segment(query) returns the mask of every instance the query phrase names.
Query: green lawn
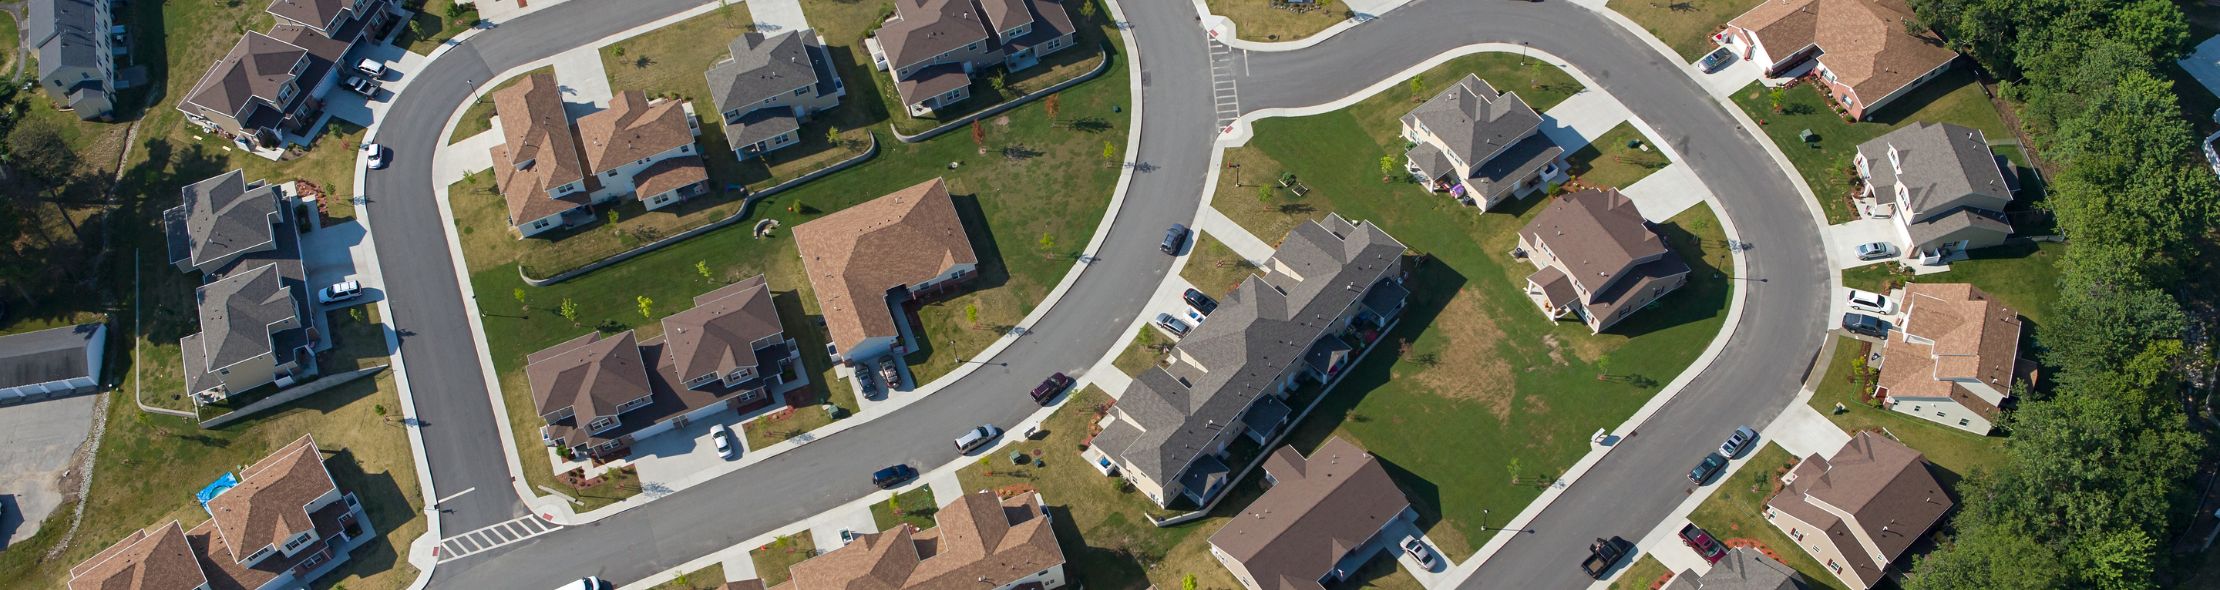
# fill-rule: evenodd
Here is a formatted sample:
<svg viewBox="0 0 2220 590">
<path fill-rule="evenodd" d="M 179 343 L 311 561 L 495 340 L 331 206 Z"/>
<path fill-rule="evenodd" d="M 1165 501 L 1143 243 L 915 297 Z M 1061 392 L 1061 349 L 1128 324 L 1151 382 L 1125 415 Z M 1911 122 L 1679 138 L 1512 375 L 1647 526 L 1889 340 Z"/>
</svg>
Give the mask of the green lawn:
<svg viewBox="0 0 2220 590">
<path fill-rule="evenodd" d="M 1738 91 L 1731 98 L 1753 119 L 1757 121 L 1795 167 L 1820 203 L 1831 224 L 1856 219 L 1850 200 L 1855 172 L 1851 167 L 1857 145 L 1911 122 L 1949 122 L 1982 131 L 1993 142 L 2013 140 L 2012 135 L 1967 68 L 1957 68 L 1923 85 L 1871 115 L 1868 122 L 1847 123 L 1831 109 L 1815 83 L 1782 90 L 1779 110 L 1773 108 L 1772 92 L 1755 83 Z M 1805 129 L 1817 135 L 1816 142 L 1808 144 L 1799 137 Z"/>
<path fill-rule="evenodd" d="M 395 39 L 394 44 L 405 47 L 409 52 L 427 56 L 442 44 L 472 27 L 479 18 L 475 4 L 468 3 L 457 5 L 455 0 L 409 0 L 409 9 L 416 12 L 411 23 Z M 460 6 L 459 12 L 450 17 L 450 11 Z"/>
<path fill-rule="evenodd" d="M 1722 29 L 1727 22 L 1758 4 L 1764 0 L 1609 0 L 1607 7 L 1628 17 L 1669 46 L 1685 60 L 1695 61 L 1716 46 L 1709 36 Z"/>
<path fill-rule="evenodd" d="M 20 47 L 20 42 L 8 44 L 4 51 L 0 51 L 0 72 L 5 72 L 11 76 L 15 75 L 17 61 L 24 58 L 24 53 Z M 17 41 L 22 38 L 13 12 L 0 12 L 0 39 L 11 41 Z"/>
<path fill-rule="evenodd" d="M 789 568 L 816 555 L 811 533 L 805 530 L 793 535 L 783 536 L 763 546 L 750 550 L 750 555 L 760 580 L 768 587 L 784 583 L 790 576 Z"/>
<path fill-rule="evenodd" d="M 1732 477 L 1718 482 L 1712 494 L 1689 515 L 1689 520 L 1724 542 L 1733 539 L 1751 539 L 1761 543 L 1777 557 L 1804 576 L 1807 589 L 1848 590 L 1840 580 L 1763 517 L 1764 503 L 1779 488 L 1778 477 L 1788 472 L 1799 459 L 1776 445 L 1769 443 L 1752 455 Z"/>
<path fill-rule="evenodd" d="M 811 404 L 772 412 L 742 425 L 749 449 L 761 449 L 811 431 L 829 424 L 833 421 L 829 414 L 819 405 Z"/>
<path fill-rule="evenodd" d="M 532 75 L 554 73 L 551 65 L 528 71 L 514 77 L 503 80 L 496 84 L 484 94 L 480 95 L 465 108 L 464 114 L 450 134 L 448 142 L 451 144 L 490 130 L 492 121 L 496 114 L 492 97 L 494 92 L 507 88 Z"/>
<path fill-rule="evenodd" d="M 1860 357 L 1879 353 L 1879 347 L 1851 338 L 1839 337 L 1825 375 L 1809 404 L 1845 431 L 1882 430 L 1906 445 L 1920 451 L 1938 468 L 1937 476 L 1946 489 L 1955 489 L 1958 481 L 1978 470 L 1992 467 L 2005 459 L 2005 439 L 2000 436 L 1981 436 L 1880 407 L 1865 400 L 1871 394 L 1878 370 L 1861 370 Z M 1846 410 L 1836 413 L 1837 403 Z"/>
<path fill-rule="evenodd" d="M 1125 66 L 1115 60 L 1117 56 L 1104 54 L 1105 42 L 1123 45 L 1097 4 L 1091 18 L 1079 7 L 1094 0 L 1062 0 L 1078 30 L 1071 47 L 1041 58 L 1037 65 L 1018 72 L 1006 73 L 999 67 L 980 70 L 973 75 L 969 98 L 925 118 L 912 117 L 901 103 L 889 73 L 875 71 L 869 65 L 869 53 L 860 44 L 850 45 L 828 40 L 834 59 L 842 68 L 844 78 L 850 85 L 850 98 L 868 101 L 876 93 L 885 116 L 895 129 L 905 134 L 918 134 L 970 114 L 1083 75 L 1093 70 L 1105 59 L 1111 59 L 1110 71 L 1122 70 Z M 816 2 L 859 3 L 863 0 L 813 0 L 802 2 L 805 12 L 816 14 L 810 7 Z M 871 78 L 871 83 L 863 84 L 847 72 L 856 72 Z M 1066 125 L 1083 120 L 1086 115 L 1065 118 Z M 1097 117 L 1095 123 L 1110 123 L 1109 119 Z M 879 21 L 872 19 L 870 28 L 875 30 Z M 954 136 L 966 135 L 961 131 L 947 134 Z M 1001 85 L 994 82 L 997 76 L 1001 77 Z"/>
<path fill-rule="evenodd" d="M 701 569 L 681 574 L 678 578 L 653 587 L 649 590 L 717 590 L 723 587 L 725 581 L 724 568 L 720 562 Z"/>
<path fill-rule="evenodd" d="M 1091 437 L 1091 428 L 1112 401 L 1101 389 L 1091 386 L 1073 393 L 1040 427 L 1046 433 L 1040 440 L 1021 440 L 1008 447 L 1036 457 L 1031 465 L 1013 466 L 997 452 L 995 460 L 963 467 L 958 478 L 965 490 L 993 489 L 1004 495 L 1030 489 L 1039 491 L 1054 517 L 1053 525 L 1069 563 L 1067 571 L 1076 583 L 1099 590 L 1139 590 L 1146 587 L 1178 588 L 1187 573 L 1197 577 L 1196 588 L 1233 589 L 1241 587 L 1209 554 L 1206 538 L 1257 494 L 1256 477 L 1237 485 L 1211 518 L 1163 529 L 1151 525 L 1143 514 L 1165 514 L 1121 479 L 1106 476 L 1085 463 L 1078 452 Z"/>
<path fill-rule="evenodd" d="M 1127 346 L 1113 362 L 1114 366 L 1128 375 L 1136 378 L 1148 369 L 1158 366 L 1164 354 L 1154 348 L 1169 343 L 1159 330 L 1151 325 L 1143 325 Z"/>
<path fill-rule="evenodd" d="M 2061 243 L 2015 240 L 2001 246 L 1970 252 L 1972 258 L 1954 263 L 1948 272 L 1914 276 L 1891 272 L 1888 265 L 1868 265 L 1843 271 L 1843 282 L 1846 287 L 1878 292 L 1887 288 L 1899 287 L 1906 281 L 1918 283 L 1971 283 L 2016 310 L 2035 326 L 2040 328 L 2054 310 L 2061 262 L 2066 245 Z"/>
<path fill-rule="evenodd" d="M 1671 164 L 1671 160 L 1660 150 L 1654 148 L 1652 140 L 1637 130 L 1629 123 L 1622 123 L 1592 140 L 1592 142 L 1567 157 L 1569 173 L 1578 184 L 1586 186 L 1624 188 Z M 1628 142 L 1636 142 L 1632 147 Z"/>
<path fill-rule="evenodd" d="M 892 496 L 885 502 L 872 503 L 869 510 L 879 531 L 888 531 L 904 523 L 920 530 L 929 529 L 936 527 L 935 515 L 939 508 L 930 486 L 920 486 L 916 489 Z"/>
<path fill-rule="evenodd" d="M 1291 41 L 1308 37 L 1347 19 L 1348 9 L 1340 0 L 1325 0 L 1302 5 L 1289 4 L 1280 0 L 1208 0 L 1207 5 L 1211 14 L 1225 17 L 1234 23 L 1238 39 L 1254 41 Z"/>
<path fill-rule="evenodd" d="M 1650 590 L 1658 586 L 1661 579 L 1673 573 L 1654 557 L 1644 553 L 1635 563 L 1619 574 L 1618 579 L 1610 585 L 1610 590 Z M 1672 546 L 1667 546 L 1665 550 L 1671 550 Z"/>
<path fill-rule="evenodd" d="M 1256 265 L 1243 258 L 1222 242 L 1207 232 L 1198 231 L 1190 254 L 1190 258 L 1181 271 L 1181 277 L 1212 298 L 1225 297 L 1248 276 L 1258 272 Z M 1278 239 L 1278 235 L 1265 239 Z"/>
<path fill-rule="evenodd" d="M 1410 264 L 1410 306 L 1387 346 L 1369 356 L 1290 438 L 1291 445 L 1307 451 L 1331 435 L 1347 436 L 1383 459 L 1420 512 L 1422 527 L 1452 557 L 1465 556 L 1482 541 L 1482 511 L 1512 515 L 1538 495 L 1543 485 L 1589 450 L 1588 433 L 1616 425 L 1686 367 L 1717 333 L 1730 289 L 1723 231 L 1708 206 L 1695 208 L 1658 227 L 1695 269 L 1689 286 L 1600 336 L 1580 324 L 1546 320 L 1521 291 L 1530 266 L 1509 257 L 1517 229 L 1541 210 L 1541 198 L 1511 202 L 1502 212 L 1483 213 L 1406 185 L 1381 188 L 1376 164 L 1381 154 L 1401 152 L 1396 118 L 1409 108 L 1411 95 L 1428 96 L 1438 86 L 1414 93 L 1400 83 L 1394 89 L 1341 111 L 1308 117 L 1259 121 L 1251 144 L 1228 154 L 1245 173 L 1223 175 L 1214 206 L 1261 237 L 1276 239 L 1299 221 L 1337 212 L 1348 218 L 1376 222 L 1428 261 Z M 1238 177 L 1275 179 L 1281 171 L 1293 171 L 1315 190 L 1305 197 L 1282 196 L 1270 204 L 1248 196 Z M 1490 63 L 1517 75 L 1517 55 L 1465 57 L 1451 66 Z M 1543 109 L 1574 87 L 1568 82 L 1547 84 L 1531 98 Z M 1423 80 L 1444 86 L 1458 77 L 1455 71 L 1428 73 Z M 1605 363 L 1616 378 L 1599 382 Z M 1408 354 L 1396 353 L 1408 341 Z"/>
</svg>

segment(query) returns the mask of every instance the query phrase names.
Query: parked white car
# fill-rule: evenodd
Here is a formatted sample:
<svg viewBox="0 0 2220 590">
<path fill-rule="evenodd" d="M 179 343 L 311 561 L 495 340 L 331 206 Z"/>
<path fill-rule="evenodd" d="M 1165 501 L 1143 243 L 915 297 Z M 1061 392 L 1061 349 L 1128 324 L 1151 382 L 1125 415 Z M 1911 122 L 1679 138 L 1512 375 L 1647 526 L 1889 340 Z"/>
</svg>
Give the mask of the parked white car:
<svg viewBox="0 0 2220 590">
<path fill-rule="evenodd" d="M 355 70 L 374 80 L 382 80 L 387 71 L 383 63 L 373 59 L 365 59 L 360 61 L 356 66 Z"/>
<path fill-rule="evenodd" d="M 716 450 L 722 458 L 729 459 L 737 457 L 739 452 L 739 446 L 735 443 L 733 434 L 727 426 L 722 424 L 712 425 L 709 432 Z"/>
<path fill-rule="evenodd" d="M 324 288 L 319 292 L 318 297 L 321 303 L 328 304 L 353 299 L 361 295 L 361 286 L 358 281 L 349 280 L 336 283 Z"/>
<path fill-rule="evenodd" d="M 1879 315 L 1893 315 L 1895 311 L 1895 303 L 1883 295 L 1855 289 L 1848 289 L 1847 303 L 1851 309 Z"/>
</svg>

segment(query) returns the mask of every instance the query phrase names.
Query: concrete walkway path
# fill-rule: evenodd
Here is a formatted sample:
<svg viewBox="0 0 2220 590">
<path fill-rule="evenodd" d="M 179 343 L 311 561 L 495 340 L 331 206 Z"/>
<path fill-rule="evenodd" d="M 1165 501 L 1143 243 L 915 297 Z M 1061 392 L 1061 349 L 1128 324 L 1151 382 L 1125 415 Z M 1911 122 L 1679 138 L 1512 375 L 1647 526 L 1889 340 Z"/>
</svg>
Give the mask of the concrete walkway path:
<svg viewBox="0 0 2220 590">
<path fill-rule="evenodd" d="M 1205 232 L 1218 241 L 1226 245 L 1243 258 L 1253 262 L 1261 262 L 1270 258 L 1274 250 L 1273 246 L 1257 237 L 1213 207 L 1202 207 L 1198 213 L 1195 229 Z"/>
<path fill-rule="evenodd" d="M 583 47 L 558 54 L 553 60 L 554 73 L 564 101 L 566 114 L 574 119 L 600 110 L 606 107 L 614 96 L 597 47 Z"/>
<path fill-rule="evenodd" d="M 1634 202 L 1645 218 L 1653 222 L 1662 222 L 1700 203 L 1714 200 L 1710 191 L 1689 165 L 1674 163 L 1622 189 L 1622 193 Z"/>
<path fill-rule="evenodd" d="M 1569 155 L 1586 146 L 1599 136 L 1631 118 L 1631 113 L 1622 103 L 1607 93 L 1583 90 L 1548 110 L 1545 114 L 1541 131 Z"/>
<path fill-rule="evenodd" d="M 438 157 L 433 160 L 435 186 L 446 187 L 474 172 L 490 170 L 492 164 L 490 149 L 503 143 L 499 118 L 495 118 L 488 131 L 460 140 L 438 151 Z"/>
<path fill-rule="evenodd" d="M 1799 403 L 1789 407 L 1770 425 L 1765 428 L 1763 436 L 1799 458 L 1813 454 L 1831 455 L 1850 440 L 1849 435 L 1839 428 L 1818 410 L 1804 403 Z M 1849 411 L 1887 411 L 1864 407 L 1852 407 Z"/>
<path fill-rule="evenodd" d="M 746 5 L 756 23 L 758 31 L 767 35 L 793 30 L 809 29 L 809 24 L 801 6 L 799 0 L 747 0 Z"/>
<path fill-rule="evenodd" d="M 945 506 L 960 500 L 965 491 L 955 470 L 941 470 L 923 477 L 925 483 L 932 490 L 935 506 Z M 991 456 L 982 453 L 979 457 L 986 457 L 991 460 Z M 1004 436 L 1015 436 L 1013 433 Z"/>
</svg>

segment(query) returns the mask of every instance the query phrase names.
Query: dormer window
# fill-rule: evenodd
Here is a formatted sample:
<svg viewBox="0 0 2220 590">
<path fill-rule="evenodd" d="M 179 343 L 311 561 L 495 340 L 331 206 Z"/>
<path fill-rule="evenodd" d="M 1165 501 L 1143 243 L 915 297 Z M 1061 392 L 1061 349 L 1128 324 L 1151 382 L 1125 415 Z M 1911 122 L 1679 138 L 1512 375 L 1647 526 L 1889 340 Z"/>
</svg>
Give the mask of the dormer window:
<svg viewBox="0 0 2220 590">
<path fill-rule="evenodd" d="M 289 70 L 292 75 L 299 75 L 305 71 L 309 64 L 308 60 L 303 58 L 296 61 L 296 62 Z"/>
<path fill-rule="evenodd" d="M 289 102 L 297 91 L 297 86 L 292 82 L 288 82 L 279 88 L 277 99 L 279 103 Z"/>
<path fill-rule="evenodd" d="M 613 416 L 596 418 L 587 425 L 590 433 L 598 433 L 612 428 L 618 424 L 619 420 Z"/>
<path fill-rule="evenodd" d="M 1861 153 L 1856 156 L 1854 162 L 1860 176 L 1866 178 L 1870 178 L 1871 174 L 1868 157 Z"/>
<path fill-rule="evenodd" d="M 1889 147 L 1888 156 L 1891 163 L 1893 172 L 1899 175 L 1903 174 L 1899 150 L 1891 144 Z"/>
<path fill-rule="evenodd" d="M 1896 195 L 1895 195 L 1897 207 L 1907 213 L 1917 213 L 1910 210 L 1909 203 L 1909 192 L 1905 185 L 1899 183 L 1895 188 Z"/>
</svg>

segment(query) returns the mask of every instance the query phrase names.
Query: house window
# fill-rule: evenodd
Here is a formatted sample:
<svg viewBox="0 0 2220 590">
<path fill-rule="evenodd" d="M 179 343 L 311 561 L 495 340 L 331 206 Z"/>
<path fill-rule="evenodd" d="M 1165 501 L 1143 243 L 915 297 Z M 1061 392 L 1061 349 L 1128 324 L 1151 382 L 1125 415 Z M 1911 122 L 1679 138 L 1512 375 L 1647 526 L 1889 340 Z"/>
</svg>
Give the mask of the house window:
<svg viewBox="0 0 2220 590">
<path fill-rule="evenodd" d="M 808 88 L 807 86 L 801 88 L 797 88 L 793 93 L 794 96 L 802 96 L 807 92 Z"/>
<path fill-rule="evenodd" d="M 1957 422 L 1959 426 L 1970 426 L 1970 419 L 1961 419 Z"/>
<path fill-rule="evenodd" d="M 1938 417 L 1946 417 L 1946 413 L 1942 411 L 1939 411 L 1934 414 Z"/>
<path fill-rule="evenodd" d="M 1804 541 L 1804 536 L 1799 529 L 1792 527 L 1788 534 L 1797 541 Z"/>
<path fill-rule="evenodd" d="M 285 551 L 292 551 L 307 543 L 311 540 L 311 536 L 307 535 L 301 535 L 285 544 Z"/>
<path fill-rule="evenodd" d="M 1829 559 L 1826 566 L 1835 573 L 1839 575 L 1842 571 L 1841 567 L 1836 561 Z"/>
</svg>

